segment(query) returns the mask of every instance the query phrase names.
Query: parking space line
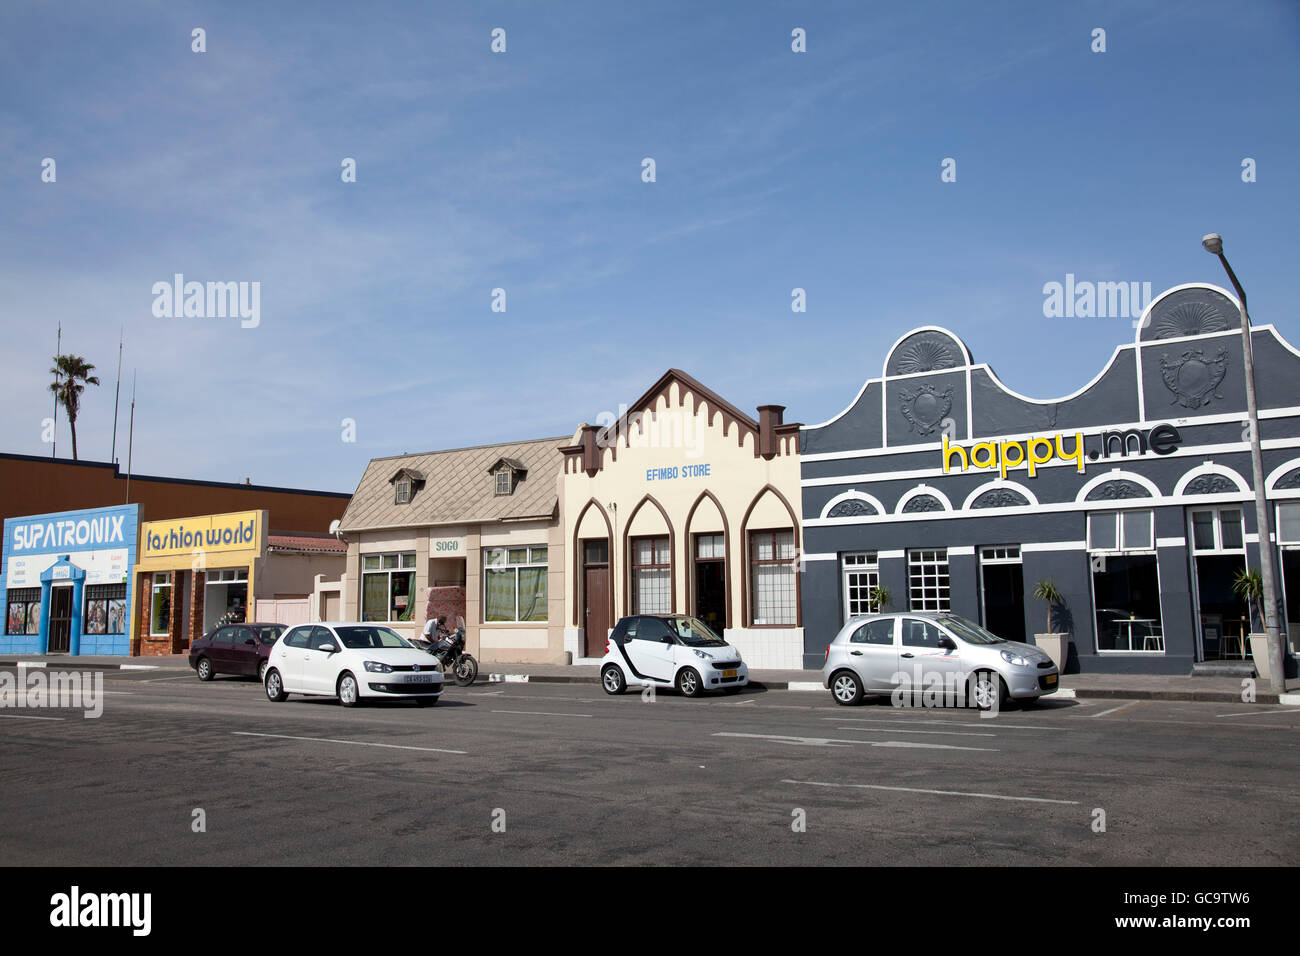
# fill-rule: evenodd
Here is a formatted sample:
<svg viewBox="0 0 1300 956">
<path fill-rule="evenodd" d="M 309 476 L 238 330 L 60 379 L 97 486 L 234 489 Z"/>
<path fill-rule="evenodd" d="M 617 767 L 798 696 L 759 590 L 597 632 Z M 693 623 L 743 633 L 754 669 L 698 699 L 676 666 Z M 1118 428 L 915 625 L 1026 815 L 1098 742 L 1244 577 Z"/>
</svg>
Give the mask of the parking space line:
<svg viewBox="0 0 1300 956">
<path fill-rule="evenodd" d="M 244 732 L 231 732 L 233 735 L 333 743 L 415 751 L 467 755 L 465 751 L 404 745 L 357 741 L 329 738 L 322 738 L 266 733 Z"/>
<path fill-rule="evenodd" d="M 892 729 L 888 730 L 863 727 L 844 726 L 835 729 L 845 731 L 855 731 L 875 733 L 898 733 L 932 735 L 952 735 L 986 737 L 994 737 L 996 734 L 965 731 L 917 730 Z"/>
<path fill-rule="evenodd" d="M 795 745 L 829 747 L 848 745 L 891 748 L 935 749 L 973 751 L 997 752 L 997 748 L 988 748 L 905 741 L 870 741 L 847 739 L 806 737 L 791 735 L 719 732 L 711 735 L 717 737 L 748 738 Z"/>
<path fill-rule="evenodd" d="M 1045 726 L 1004 724 L 1000 720 L 995 724 L 972 724 L 954 721 L 936 720 L 902 720 L 898 719 L 890 720 L 866 718 L 846 718 L 824 717 L 823 720 L 843 722 L 850 721 L 868 723 L 877 723 L 895 726 L 905 724 L 950 725 L 962 727 L 995 727 L 999 729 L 1017 729 L 1067 731 L 1075 728 Z"/>
<path fill-rule="evenodd" d="M 533 712 L 505 710 L 492 710 L 493 713 L 524 715 L 553 716 L 559 716 L 589 718 L 594 715 L 584 714 L 563 713 L 555 712 Z"/>
<path fill-rule="evenodd" d="M 1003 795 L 973 792 L 950 791 L 933 789 L 861 784 L 851 784 L 783 779 L 781 782 L 789 784 L 837 788 L 865 789 L 938 795 L 962 796 L 967 797 L 1010 801 L 1044 803 L 1066 805 L 1079 805 L 1079 801 Z"/>
<path fill-rule="evenodd" d="M 1146 701 L 1140 700 L 1136 700 L 1090 715 L 1092 718 L 1098 718 L 1134 707 L 1146 703 Z"/>
<path fill-rule="evenodd" d="M 67 719 L 63 717 L 51 717 L 30 715 L 0 714 L 0 717 L 14 719 L 40 720 L 53 721 L 61 721 Z"/>
<path fill-rule="evenodd" d="M 1227 714 L 1217 714 L 1215 718 L 1248 716 L 1252 716 L 1264 714 L 1270 714 L 1275 715 L 1279 714 L 1292 715 L 1300 712 L 1292 707 L 1280 707 L 1280 708 L 1265 710 L 1259 710 L 1248 712 L 1239 712 Z"/>
</svg>

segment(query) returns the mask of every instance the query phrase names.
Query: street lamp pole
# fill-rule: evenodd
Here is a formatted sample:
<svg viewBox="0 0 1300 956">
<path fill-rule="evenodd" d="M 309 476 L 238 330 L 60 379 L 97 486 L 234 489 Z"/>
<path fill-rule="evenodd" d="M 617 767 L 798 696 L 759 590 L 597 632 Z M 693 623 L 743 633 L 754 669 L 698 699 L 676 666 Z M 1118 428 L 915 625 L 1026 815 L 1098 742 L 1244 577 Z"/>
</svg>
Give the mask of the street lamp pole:
<svg viewBox="0 0 1300 956">
<path fill-rule="evenodd" d="M 1284 656 L 1277 615 L 1275 566 L 1270 517 L 1267 504 L 1256 395 L 1252 345 L 1246 295 L 1223 252 L 1221 236 L 1210 234 L 1202 238 L 1202 247 L 1219 258 L 1238 296 L 1241 317 L 1244 365 L 1253 477 L 1260 559 L 1271 690 L 1278 693 L 1285 692 Z"/>
</svg>

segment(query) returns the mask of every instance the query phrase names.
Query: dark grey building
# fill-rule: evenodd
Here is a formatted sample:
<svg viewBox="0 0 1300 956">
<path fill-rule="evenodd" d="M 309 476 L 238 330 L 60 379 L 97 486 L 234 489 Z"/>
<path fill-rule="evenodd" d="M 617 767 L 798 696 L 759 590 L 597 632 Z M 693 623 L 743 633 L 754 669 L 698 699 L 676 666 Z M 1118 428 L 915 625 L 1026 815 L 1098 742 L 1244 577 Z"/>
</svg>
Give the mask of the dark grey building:
<svg viewBox="0 0 1300 956">
<path fill-rule="evenodd" d="M 1133 343 L 1120 346 L 1100 374 L 1076 393 L 1044 402 L 1012 392 L 948 330 L 930 326 L 909 331 L 887 352 L 881 378 L 868 380 L 843 413 L 801 431 L 805 569 L 801 590 L 806 666 L 820 668 L 826 644 L 849 616 L 870 612 L 870 588 L 881 584 L 891 593 L 890 610 L 953 610 L 1015 640 L 1046 631 L 1048 605 L 1029 596 L 1039 580 L 1052 579 L 1064 597 L 1052 629 L 1072 634 L 1070 670 L 1188 674 L 1195 661 L 1248 659 L 1252 612 L 1231 588 L 1238 570 L 1258 568 L 1258 539 L 1252 490 L 1240 322 L 1236 298 L 1213 285 L 1179 285 L 1157 297 L 1145 312 Z M 1264 466 L 1283 591 L 1281 621 L 1293 636 L 1299 629 L 1300 609 L 1300 354 L 1270 326 L 1255 326 L 1253 340 Z"/>
</svg>

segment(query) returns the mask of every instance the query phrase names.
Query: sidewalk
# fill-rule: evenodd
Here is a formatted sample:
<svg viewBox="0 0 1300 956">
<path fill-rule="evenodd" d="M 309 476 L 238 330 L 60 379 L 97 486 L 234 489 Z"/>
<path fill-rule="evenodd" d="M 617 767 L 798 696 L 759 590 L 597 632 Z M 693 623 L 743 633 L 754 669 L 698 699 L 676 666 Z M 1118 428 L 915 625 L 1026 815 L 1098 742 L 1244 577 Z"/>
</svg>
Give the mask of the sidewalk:
<svg viewBox="0 0 1300 956">
<path fill-rule="evenodd" d="M 1242 704 L 1242 683 L 1235 677 L 1200 677 L 1169 675 L 1092 674 L 1065 674 L 1055 698 L 1137 699 L 1231 703 Z M 28 665 L 76 669 L 152 669 L 189 670 L 188 655 L 149 657 L 126 657 L 47 655 L 11 655 L 0 660 L 0 666 L 12 667 L 21 662 Z M 599 684 L 599 673 L 597 665 L 554 665 L 481 662 L 480 681 Z M 820 670 L 750 670 L 751 685 L 769 689 L 826 693 Z M 1300 706 L 1300 688 L 1291 688 L 1281 696 L 1267 691 L 1265 682 L 1257 682 L 1256 704 Z"/>
</svg>

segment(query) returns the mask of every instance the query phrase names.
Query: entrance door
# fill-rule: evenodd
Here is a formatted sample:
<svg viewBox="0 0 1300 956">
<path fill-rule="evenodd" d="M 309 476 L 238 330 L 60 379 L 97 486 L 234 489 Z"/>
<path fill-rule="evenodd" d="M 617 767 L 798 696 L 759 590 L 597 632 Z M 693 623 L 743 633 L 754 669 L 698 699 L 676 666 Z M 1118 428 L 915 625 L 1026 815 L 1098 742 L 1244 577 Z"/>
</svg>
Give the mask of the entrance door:
<svg viewBox="0 0 1300 956">
<path fill-rule="evenodd" d="M 725 542 L 723 534 L 702 534 L 695 537 L 694 602 L 693 614 L 721 637 L 725 632 L 727 603 L 726 586 Z"/>
<path fill-rule="evenodd" d="M 70 649 L 70 639 L 72 608 L 73 587 L 69 586 L 51 587 L 51 592 L 48 653 L 68 653 Z"/>
<path fill-rule="evenodd" d="M 983 626 L 996 635 L 1011 641 L 1025 642 L 1025 614 L 1023 568 L 1018 545 L 980 548 L 983 601 Z"/>
<path fill-rule="evenodd" d="M 585 656 L 589 658 L 599 658 L 604 656 L 611 625 L 609 608 L 610 586 L 608 539 L 584 541 L 583 551 L 584 557 L 583 591 L 584 611 L 583 617 Z"/>
</svg>

